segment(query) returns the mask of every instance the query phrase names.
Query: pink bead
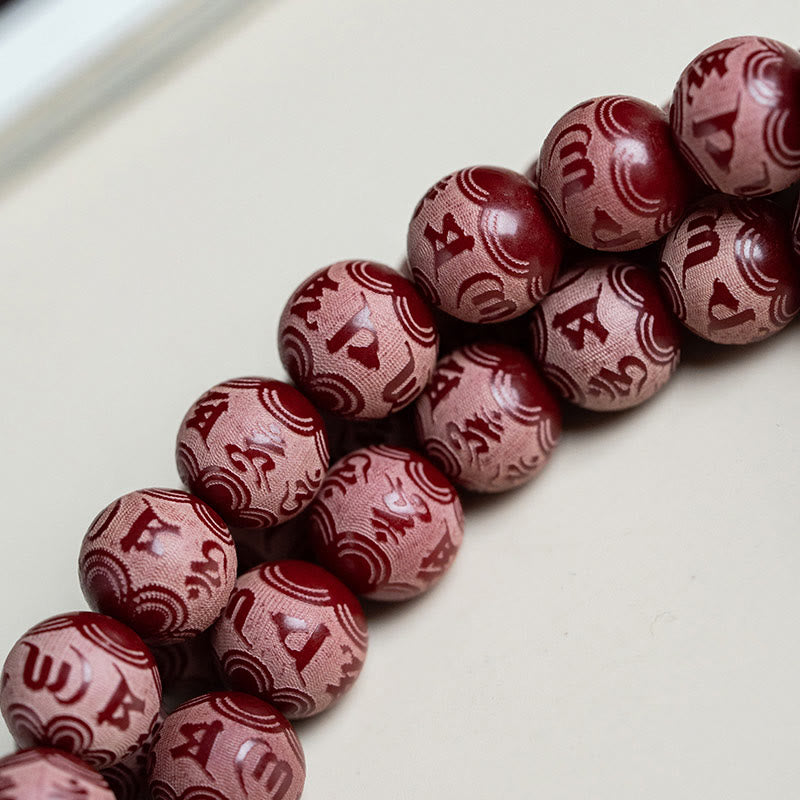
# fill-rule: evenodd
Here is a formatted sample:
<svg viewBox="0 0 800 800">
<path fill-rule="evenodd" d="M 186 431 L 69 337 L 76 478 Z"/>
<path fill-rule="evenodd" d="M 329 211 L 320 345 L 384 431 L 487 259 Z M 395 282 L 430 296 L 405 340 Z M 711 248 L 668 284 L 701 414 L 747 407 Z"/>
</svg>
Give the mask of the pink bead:
<svg viewBox="0 0 800 800">
<path fill-rule="evenodd" d="M 564 398 L 582 407 L 598 411 L 614 411 L 632 407 L 646 401 L 665 384 L 676 368 L 680 355 L 678 326 L 661 298 L 657 281 L 649 270 L 621 258 L 597 256 L 583 259 L 559 278 L 552 291 L 534 311 L 532 320 L 533 352 L 545 375 Z"/>
<path fill-rule="evenodd" d="M 371 446 L 353 452 L 335 464 L 329 472 L 311 509 L 311 528 L 315 549 L 321 563 L 358 594 L 377 600 L 403 600 L 422 593 L 438 582 L 453 562 L 463 538 L 463 513 L 458 495 L 443 474 L 426 459 L 405 447 Z"/>
<path fill-rule="evenodd" d="M 551 284 L 561 260 L 561 238 L 544 209 L 534 186 L 522 174 L 496 167 L 478 166 L 464 169 L 445 177 L 428 190 L 415 209 L 409 228 L 407 240 L 409 269 L 414 280 L 428 301 L 448 314 L 468 322 L 496 322 L 518 316 L 528 310 L 544 296 Z"/>
<path fill-rule="evenodd" d="M 349 589 L 330 573 L 311 563 L 289 560 L 263 565 L 241 576 L 225 612 L 212 629 L 212 644 L 229 687 L 266 699 L 291 719 L 313 716 L 327 708 L 350 688 L 360 673 L 367 651 L 367 626 L 360 605 Z"/>
<path fill-rule="evenodd" d="M 22 748 L 45 744 L 72 753 L 97 768 L 103 768 L 121 760 L 140 746 L 147 738 L 157 721 L 161 698 L 161 685 L 153 657 L 140 638 L 126 626 L 106 616 L 88 612 L 76 612 L 51 618 L 30 629 L 13 647 L 5 661 L 0 689 L 0 708 L 13 737 Z"/>
<path fill-rule="evenodd" d="M 191 638 L 210 626 L 225 606 L 236 578 L 237 558 L 231 535 L 220 517 L 207 505 L 186 492 L 164 489 L 147 489 L 126 494 L 113 502 L 98 515 L 84 538 L 79 557 L 79 571 L 81 587 L 89 605 L 95 610 L 124 622 L 150 644 L 167 644 Z"/>
<path fill-rule="evenodd" d="M 102 770 L 101 774 L 111 789 L 116 800 L 149 800 L 146 795 L 147 777 L 147 760 L 158 731 L 163 723 L 165 715 L 162 711 L 159 715 L 158 721 L 147 740 L 134 752 L 119 762 L 106 769 Z M 73 799 L 84 800 L 81 796 Z M 70 795 L 66 800 L 73 800 Z"/>
<path fill-rule="evenodd" d="M 291 726 L 283 716 L 268 704 L 254 697 L 236 692 L 214 692 L 189 701 L 167 717 L 152 748 L 148 765 L 149 787 L 153 800 L 284 800 L 299 800 L 305 780 L 305 761 L 301 746 Z"/>
<path fill-rule="evenodd" d="M 292 378 L 320 409 L 350 418 L 371 419 L 384 417 L 406 406 L 416 398 L 428 380 L 436 360 L 437 337 L 430 310 L 410 282 L 388 267 L 368 261 L 341 261 L 318 271 L 300 285 L 285 307 L 279 325 L 279 349 L 282 362 Z"/>
<path fill-rule="evenodd" d="M 765 37 L 745 36 L 722 41 L 703 51 L 683 71 L 674 92 L 670 112 L 671 124 L 684 155 L 707 184 L 725 193 L 746 196 L 766 195 L 783 189 L 800 179 L 800 54 L 791 47 Z"/>
<path fill-rule="evenodd" d="M 701 337 L 724 344 L 745 344 L 765 338 L 782 329 L 800 311 L 800 273 L 792 248 L 788 220 L 780 208 L 770 201 L 762 198 L 747 199 L 715 194 L 694 205 L 664 242 L 660 277 L 674 312 L 687 327 Z"/>
<path fill-rule="evenodd" d="M 0 759 L 0 798 L 6 800 L 115 800 L 115 796 L 102 776 L 75 757 L 55 749 L 42 747 L 18 752 Z"/>
<path fill-rule="evenodd" d="M 607 251 L 627 251 L 640 248 L 659 239 L 672 227 L 683 212 L 689 196 L 689 178 L 675 146 L 666 116 L 658 107 L 633 97 L 611 96 L 589 100 L 574 107 L 559 120 L 547 136 L 539 160 L 539 180 L 542 197 L 562 229 L 576 242 L 590 248 Z"/>
<path fill-rule="evenodd" d="M 180 477 L 191 492 L 209 504 L 232 526 L 243 528 L 272 527 L 298 514 L 311 502 L 326 472 L 329 460 L 326 435 L 321 417 L 308 400 L 292 386 L 277 380 L 251 377 L 231 380 L 213 387 L 196 401 L 185 416 L 178 433 L 176 455 Z"/>
<path fill-rule="evenodd" d="M 473 491 L 498 492 L 519 486 L 534 477 L 546 463 L 560 436 L 561 418 L 558 403 L 537 373 L 529 359 L 520 351 L 506 345 L 485 343 L 470 345 L 456 350 L 439 361 L 431 382 L 416 404 L 418 435 L 429 458 L 456 484 Z"/>
</svg>

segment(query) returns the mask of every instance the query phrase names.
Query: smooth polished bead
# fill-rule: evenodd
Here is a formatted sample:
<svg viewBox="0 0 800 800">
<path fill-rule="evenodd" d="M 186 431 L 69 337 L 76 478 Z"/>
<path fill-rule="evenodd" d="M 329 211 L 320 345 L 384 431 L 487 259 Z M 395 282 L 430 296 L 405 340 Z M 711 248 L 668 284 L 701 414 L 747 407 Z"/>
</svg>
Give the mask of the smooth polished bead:
<svg viewBox="0 0 800 800">
<path fill-rule="evenodd" d="M 320 409 L 353 419 L 374 419 L 387 416 L 412 403 L 428 381 L 436 360 L 437 337 L 430 309 L 411 283 L 390 267 L 366 261 L 341 261 L 318 271 L 300 285 L 285 306 L 279 325 L 278 341 L 281 360 L 293 380 Z"/>
<path fill-rule="evenodd" d="M 213 387 L 195 402 L 184 417 L 177 436 L 176 456 L 179 475 L 189 491 L 210 505 L 233 527 L 253 529 L 272 527 L 302 512 L 315 496 L 329 464 L 327 440 L 323 422 L 317 410 L 297 389 L 287 383 L 265 378 L 249 377 L 231 380 Z"/>
<path fill-rule="evenodd" d="M 148 766 L 148 784 L 153 800 L 268 800 L 296 800 L 300 798 L 305 780 L 305 760 L 301 745 L 289 722 L 273 707 L 261 700 L 239 692 L 216 692 L 193 699 L 181 706 L 167 717 L 151 750 Z"/>
<path fill-rule="evenodd" d="M 690 187 L 688 172 L 675 145 L 665 113 L 656 106 L 633 97 L 607 96 L 583 102 L 566 113 L 556 124 L 547 136 L 539 158 L 539 184 L 543 200 L 564 232 L 580 245 L 602 251 L 627 251 L 641 248 L 659 239 L 674 226 L 688 202 Z"/>
<path fill-rule="evenodd" d="M 288 560 L 263 565 L 240 577 L 226 609 L 212 630 L 212 645 L 226 681 L 232 689 L 246 692 L 268 701 L 291 719 L 312 716 L 329 707 L 351 687 L 360 673 L 367 651 L 367 629 L 364 614 L 355 596 L 339 579 L 320 567 L 307 562 Z"/>
<path fill-rule="evenodd" d="M 585 258 L 561 275 L 550 294 L 534 311 L 532 317 L 533 353 L 543 372 L 562 397 L 579 406 L 598 411 L 616 411 L 636 406 L 653 396 L 671 377 L 679 361 L 680 345 L 678 326 L 660 295 L 658 283 L 652 272 L 622 257 L 595 256 Z"/>
<path fill-rule="evenodd" d="M 536 304 L 549 289 L 560 263 L 562 253 L 561 236 L 545 210 L 533 185 L 525 176 L 507 169 L 487 166 L 465 168 L 443 178 L 427 191 L 416 207 L 408 230 L 407 249 L 409 271 L 424 297 L 434 306 L 459 319 L 469 322 L 497 322 L 519 316 Z"/>
<path fill-rule="evenodd" d="M 147 760 L 157 733 L 163 723 L 165 716 L 162 708 L 157 722 L 148 738 L 138 749 L 119 762 L 101 771 L 102 776 L 110 787 L 116 800 L 151 800 L 146 796 L 147 782 Z M 75 800 L 84 800 L 84 797 L 76 797 Z M 64 800 L 73 800 L 71 796 Z"/>
<path fill-rule="evenodd" d="M 13 737 L 21 747 L 52 746 L 77 756 L 94 767 L 104 768 L 123 759 L 145 742 L 157 722 L 161 699 L 161 684 L 153 657 L 138 635 L 121 623 L 104 615 L 87 612 L 77 612 L 51 618 L 30 629 L 14 645 L 5 661 L 0 689 L 0 708 Z"/>
<path fill-rule="evenodd" d="M 800 180 L 800 53 L 787 45 L 764 37 L 744 36 L 724 40 L 704 50 L 683 71 L 675 89 L 670 109 L 671 124 L 684 155 L 707 185 L 725 193 L 742 196 L 756 196 L 774 193 Z"/>
<path fill-rule="evenodd" d="M 692 206 L 678 226 L 664 241 L 660 277 L 674 313 L 693 332 L 710 341 L 727 344 L 745 344 L 766 338 L 780 330 L 794 318 L 800 309 L 800 268 L 792 249 L 789 219 L 777 205 L 764 198 L 746 199 L 717 194 L 706 198 Z"/>
<path fill-rule="evenodd" d="M 452 482 L 467 489 L 480 492 L 499 492 L 519 486 L 534 477 L 545 465 L 560 436 L 561 416 L 557 400 L 539 376 L 530 360 L 520 350 L 503 344 L 479 343 L 457 349 L 439 361 L 430 384 L 416 404 L 416 420 L 418 435 L 427 455 Z"/>
<path fill-rule="evenodd" d="M 100 800 L 115 800 L 115 794 L 101 775 L 74 756 L 53 748 L 40 747 L 22 751 L 0 758 L 0 796 L 5 800 Z M 122 800 L 128 800 L 123 794 Z"/>
<path fill-rule="evenodd" d="M 403 600 L 419 595 L 439 581 L 452 564 L 462 541 L 464 520 L 460 501 L 451 483 L 431 462 L 406 447 L 371 446 L 350 453 L 331 468 L 311 509 L 311 533 L 318 560 L 357 594 L 376 600 Z"/>
<path fill-rule="evenodd" d="M 212 624 L 226 604 L 236 578 L 237 560 L 233 540 L 224 522 L 209 506 L 186 492 L 166 489 L 146 489 L 129 493 L 115 500 L 96 517 L 84 538 L 79 557 L 79 574 L 81 587 L 89 605 L 95 610 L 124 622 L 150 644 L 167 644 L 192 638 Z"/>
</svg>

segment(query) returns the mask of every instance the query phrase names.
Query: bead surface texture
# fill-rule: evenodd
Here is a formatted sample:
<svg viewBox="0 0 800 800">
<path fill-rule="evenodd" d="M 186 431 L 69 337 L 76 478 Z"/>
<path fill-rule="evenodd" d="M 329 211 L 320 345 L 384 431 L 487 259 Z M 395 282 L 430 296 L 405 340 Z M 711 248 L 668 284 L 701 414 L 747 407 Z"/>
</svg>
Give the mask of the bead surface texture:
<svg viewBox="0 0 800 800">
<path fill-rule="evenodd" d="M 451 481 L 467 489 L 482 492 L 498 492 L 518 486 L 531 479 L 546 463 L 560 436 L 561 416 L 558 403 L 529 360 L 521 351 L 506 345 L 485 343 L 469 345 L 454 351 L 438 363 L 432 381 L 416 404 L 417 433 L 427 455 Z"/>
<path fill-rule="evenodd" d="M 256 377 L 231 380 L 213 387 L 196 401 L 184 417 L 177 436 L 176 455 L 179 474 L 189 491 L 209 504 L 232 526 L 243 528 L 272 527 L 297 515 L 311 502 L 327 470 L 329 458 L 324 424 L 318 412 L 297 389 L 281 381 Z"/>
<path fill-rule="evenodd" d="M 139 637 L 123 624 L 103 615 L 87 612 L 76 612 L 51 618 L 30 629 L 13 647 L 4 664 L 0 700 L 3 716 L 17 743 L 23 747 L 42 745 L 53 746 L 73 754 L 95 767 L 102 768 L 122 760 L 145 742 L 157 721 L 161 700 L 160 680 L 152 655 Z"/>
<path fill-rule="evenodd" d="M 358 594 L 376 600 L 403 600 L 420 594 L 438 582 L 453 562 L 463 538 L 463 514 L 459 498 L 449 480 L 429 461 L 407 447 L 370 446 L 353 452 L 335 464 L 328 474 L 311 510 L 311 534 L 319 561 Z"/>
<path fill-rule="evenodd" d="M 324 710 L 341 697 L 353 684 L 361 671 L 367 650 L 367 629 L 364 614 L 355 596 L 339 579 L 320 567 L 306 562 L 288 560 L 263 565 L 240 577 L 225 612 L 212 629 L 212 645 L 226 681 L 230 687 L 265 699 L 291 719 L 311 716 Z"/>
<path fill-rule="evenodd" d="M 148 784 L 153 800 L 252 800 L 259 798 L 266 800 L 297 800 L 301 795 L 305 779 L 305 761 L 301 746 L 291 726 L 279 712 L 262 700 L 237 692 L 216 692 L 188 701 L 167 717 L 157 736 L 148 760 Z"/>
<path fill-rule="evenodd" d="M 561 260 L 561 237 L 544 208 L 532 183 L 521 174 L 498 167 L 477 166 L 464 169 L 443 178 L 427 192 L 416 207 L 409 227 L 407 241 L 409 271 L 424 297 L 433 305 L 453 316 L 468 322 L 497 322 L 521 315 L 541 299 L 550 287 Z"/>
<path fill-rule="evenodd" d="M 296 290 L 285 307 L 279 324 L 278 341 L 281 360 L 293 380 L 320 409 L 354 419 L 372 419 L 384 417 L 410 404 L 419 394 L 428 381 L 436 360 L 437 337 L 431 311 L 412 284 L 390 267 L 366 261 L 342 261 L 317 271 Z"/>
<path fill-rule="evenodd" d="M 97 516 L 83 540 L 79 560 L 79 574 L 83 593 L 92 608 L 124 622 L 150 644 L 166 644 L 191 638 L 210 626 L 226 604 L 236 577 L 237 559 L 233 540 L 224 522 L 209 506 L 186 492 L 164 489 L 147 489 L 126 494 L 113 502 Z"/>
<path fill-rule="evenodd" d="M 657 240 L 670 230 L 685 209 L 690 190 L 689 177 L 675 145 L 665 113 L 656 106 L 633 97 L 608 95 L 578 104 L 561 118 L 546 137 L 539 159 L 539 184 L 543 199 L 561 228 L 577 243 L 593 249 L 608 251 L 626 251 L 640 248 Z"/>
<path fill-rule="evenodd" d="M 671 124 L 684 155 L 704 181 L 710 186 L 725 193 L 743 196 L 756 196 L 774 193 L 789 186 L 800 178 L 800 53 L 787 45 L 765 37 L 745 36 L 724 40 L 704 50 L 684 70 L 675 88 L 670 109 Z"/>
<path fill-rule="evenodd" d="M 560 277 L 552 291 L 534 311 L 532 317 L 533 352 L 545 375 L 564 398 L 582 407 L 599 411 L 614 411 L 632 407 L 648 399 L 666 383 L 676 368 L 680 352 L 678 327 L 659 293 L 658 283 L 653 274 L 642 267 L 618 257 L 598 256 L 584 259 Z"/>
<path fill-rule="evenodd" d="M 21 751 L 0 759 L 0 796 L 5 800 L 115 800 L 115 795 L 102 776 L 75 757 L 55 749 L 42 747 Z M 129 800 L 123 795 L 116 800 Z"/>
<path fill-rule="evenodd" d="M 768 337 L 783 328 L 800 311 L 800 272 L 791 245 L 788 219 L 780 208 L 770 201 L 762 198 L 749 199 L 715 195 L 704 199 L 693 206 L 663 244 L 660 277 L 673 311 L 688 328 L 705 339 L 724 344 L 746 344 Z"/>
</svg>

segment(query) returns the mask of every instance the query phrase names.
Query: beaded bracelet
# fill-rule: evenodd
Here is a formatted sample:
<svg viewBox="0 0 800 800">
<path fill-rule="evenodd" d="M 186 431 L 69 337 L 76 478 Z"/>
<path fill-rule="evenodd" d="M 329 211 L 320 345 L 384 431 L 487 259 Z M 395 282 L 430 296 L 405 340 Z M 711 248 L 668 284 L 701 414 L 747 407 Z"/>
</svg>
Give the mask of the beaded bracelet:
<svg viewBox="0 0 800 800">
<path fill-rule="evenodd" d="M 741 37 L 717 43 L 690 62 L 678 81 L 668 112 L 634 97 L 598 97 L 570 109 L 549 132 L 534 168 L 526 175 L 488 165 L 467 168 L 438 180 L 421 198 L 409 224 L 407 260 L 399 272 L 369 261 L 340 261 L 313 274 L 291 295 L 278 326 L 280 357 L 294 384 L 258 377 L 235 378 L 212 387 L 192 404 L 181 423 L 175 448 L 179 475 L 187 491 L 151 487 L 116 498 L 90 524 L 79 553 L 80 585 L 92 610 L 52 617 L 25 632 L 3 665 L 0 709 L 22 752 L 0 759 L 0 792 L 10 797 L 136 798 L 147 788 L 154 800 L 298 799 L 306 777 L 303 750 L 289 720 L 312 716 L 331 706 L 355 683 L 366 656 L 369 631 L 358 597 L 395 602 L 423 594 L 445 575 L 463 541 L 464 517 L 458 491 L 501 492 L 530 481 L 545 465 L 561 434 L 561 400 L 592 411 L 618 411 L 641 404 L 664 386 L 678 365 L 683 328 L 714 343 L 747 344 L 777 333 L 800 312 L 800 200 L 792 194 L 792 222 L 780 193 L 800 181 L 800 53 L 763 37 Z"/>
</svg>

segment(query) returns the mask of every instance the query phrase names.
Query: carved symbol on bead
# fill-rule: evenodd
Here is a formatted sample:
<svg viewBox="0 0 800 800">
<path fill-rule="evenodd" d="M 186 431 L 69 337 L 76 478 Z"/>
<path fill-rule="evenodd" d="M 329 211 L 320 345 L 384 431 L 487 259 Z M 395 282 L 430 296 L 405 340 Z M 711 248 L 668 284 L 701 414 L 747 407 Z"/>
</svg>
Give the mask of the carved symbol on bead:
<svg viewBox="0 0 800 800">
<path fill-rule="evenodd" d="M 708 77 L 714 73 L 722 78 L 727 72 L 727 66 L 726 61 L 728 56 L 737 46 L 720 48 L 703 54 L 692 62 L 688 70 L 687 79 L 686 101 L 689 106 L 693 101 L 693 89 L 701 88 Z"/>
<path fill-rule="evenodd" d="M 497 411 L 489 412 L 482 410 L 465 420 L 461 426 L 452 421 L 447 424 L 446 429 L 453 445 L 459 450 L 465 450 L 468 454 L 471 462 L 477 462 L 480 456 L 488 452 L 490 440 L 500 443 L 504 429 L 501 420 L 501 414 Z"/>
<path fill-rule="evenodd" d="M 298 291 L 290 310 L 289 314 L 302 318 L 310 330 L 318 330 L 318 322 L 314 319 L 310 319 L 310 315 L 320 310 L 321 306 L 321 299 L 325 291 L 337 291 L 339 284 L 330 275 L 326 269 L 322 274 L 312 278 Z"/>
<path fill-rule="evenodd" d="M 346 350 L 348 357 L 359 362 L 368 369 L 378 369 L 380 365 L 378 354 L 378 340 L 376 328 L 372 320 L 371 311 L 364 292 L 361 293 L 363 305 L 326 343 L 328 352 L 332 354 L 339 351 L 351 340 L 363 331 L 371 339 L 368 345 L 349 345 Z"/>
<path fill-rule="evenodd" d="M 442 574 L 449 566 L 455 557 L 457 551 L 457 547 L 450 535 L 449 527 L 445 521 L 443 525 L 444 531 L 442 536 L 432 551 L 426 557 L 422 559 L 417 575 L 417 579 L 430 580 L 435 576 Z"/>
<path fill-rule="evenodd" d="M 264 789 L 271 800 L 282 800 L 290 788 L 293 778 L 293 772 L 290 765 L 285 761 L 277 757 L 266 740 L 253 738 L 246 741 L 240 746 L 235 758 L 235 766 L 239 783 L 245 795 L 249 795 L 245 780 L 245 767 L 251 757 L 258 757 L 250 772 L 256 782 L 265 778 Z"/>
<path fill-rule="evenodd" d="M 323 623 L 318 624 L 308 636 L 304 644 L 298 648 L 291 646 L 288 641 L 289 637 L 297 634 L 308 633 L 309 627 L 305 620 L 280 612 L 274 612 L 272 616 L 273 621 L 277 627 L 281 642 L 289 655 L 295 663 L 299 678 L 305 686 L 305 680 L 302 673 L 309 663 L 316 655 L 330 634 L 328 627 Z"/>
<path fill-rule="evenodd" d="M 249 614 L 255 602 L 255 596 L 252 590 L 245 588 L 236 588 L 232 593 L 225 611 L 225 617 L 231 620 L 233 627 L 237 634 L 248 646 L 252 646 L 252 642 L 244 635 L 243 628 Z"/>
<path fill-rule="evenodd" d="M 605 342 L 610 332 L 601 323 L 598 316 L 598 305 L 602 291 L 603 283 L 598 283 L 597 294 L 577 303 L 564 311 L 554 315 L 552 325 L 565 336 L 574 350 L 581 350 L 585 345 L 585 336 L 587 331 L 591 331 L 601 343 Z"/>
<path fill-rule="evenodd" d="M 607 394 L 610 400 L 615 400 L 621 397 L 629 397 L 634 383 L 634 377 L 631 373 L 637 371 L 640 375 L 634 391 L 639 392 L 647 379 L 648 373 L 645 363 L 635 356 L 627 355 L 618 360 L 616 372 L 606 367 L 601 368 L 598 373 L 590 378 L 588 386 L 588 391 L 590 395 L 598 396 L 603 393 Z"/>
<path fill-rule="evenodd" d="M 198 402 L 193 411 L 192 415 L 186 422 L 186 427 L 197 430 L 206 446 L 208 436 L 217 421 L 229 408 L 229 393 L 220 391 L 209 391 Z"/>
<path fill-rule="evenodd" d="M 566 200 L 576 193 L 584 191 L 594 184 L 595 171 L 591 161 L 587 158 L 588 146 L 592 139 L 592 131 L 588 126 L 582 123 L 575 123 L 565 128 L 554 141 L 549 161 L 550 164 L 556 155 L 561 163 L 561 173 L 563 180 L 561 191 L 561 201 L 562 209 L 566 209 Z"/>
<path fill-rule="evenodd" d="M 24 685 L 32 691 L 48 690 L 61 705 L 71 705 L 81 700 L 88 690 L 92 677 L 92 669 L 90 664 L 78 649 L 73 646 L 69 647 L 78 657 L 80 664 L 80 685 L 71 695 L 63 696 L 59 695 L 66 687 L 72 673 L 72 665 L 67 661 L 61 661 L 55 678 L 50 678 L 54 662 L 50 655 L 44 655 L 39 663 L 41 653 L 38 647 L 30 642 L 22 642 L 28 649 L 22 676 Z"/>
<path fill-rule="evenodd" d="M 186 723 L 180 726 L 178 731 L 180 735 L 184 737 L 184 742 L 171 748 L 169 752 L 173 760 L 181 758 L 189 758 L 197 763 L 206 775 L 210 778 L 214 777 L 208 769 L 207 765 L 218 736 L 223 732 L 224 726 L 221 720 L 214 720 L 207 723 Z"/>
<path fill-rule="evenodd" d="M 227 568 L 227 556 L 225 550 L 215 542 L 208 540 L 203 543 L 201 550 L 203 560 L 192 561 L 189 568 L 197 574 L 185 577 L 185 584 L 188 588 L 188 597 L 193 600 L 199 597 L 201 589 L 208 593 L 209 598 L 214 596 L 214 589 L 221 587 Z M 218 554 L 219 559 L 213 554 Z"/>
<path fill-rule="evenodd" d="M 755 310 L 749 308 L 739 311 L 740 303 L 738 299 L 734 297 L 729 288 L 720 279 L 714 278 L 713 289 L 708 305 L 709 326 L 710 330 L 719 330 L 734 327 L 756 319 Z M 736 313 L 726 316 L 718 316 L 716 312 L 717 308 L 727 309 Z"/>
<path fill-rule="evenodd" d="M 416 365 L 412 349 L 406 341 L 405 346 L 408 353 L 408 359 L 406 363 L 400 370 L 386 385 L 382 393 L 382 399 L 391 404 L 392 411 L 405 405 L 409 397 L 414 396 L 416 392 L 417 381 L 415 374 Z"/>
<path fill-rule="evenodd" d="M 167 522 L 159 517 L 148 502 L 144 501 L 146 507 L 131 525 L 124 537 L 120 540 L 120 545 L 123 552 L 128 552 L 132 549 L 142 552 L 148 552 L 156 556 L 162 556 L 164 552 L 163 542 L 161 536 L 170 535 L 180 536 L 180 527 Z"/>
<path fill-rule="evenodd" d="M 737 93 L 736 102 L 733 108 L 727 111 L 719 113 L 701 120 L 695 120 L 692 124 L 692 133 L 694 137 L 705 139 L 705 150 L 720 169 L 727 173 L 729 171 L 734 152 L 735 138 L 733 129 L 739 112 L 740 97 Z"/>
<path fill-rule="evenodd" d="M 595 245 L 606 248 L 613 247 L 626 247 L 641 239 L 640 231 L 633 231 L 623 234 L 623 227 L 603 209 L 596 207 L 594 211 L 594 218 L 592 228 L 592 238 Z"/>
<path fill-rule="evenodd" d="M 129 730 L 131 713 L 143 713 L 146 705 L 142 699 L 133 694 L 124 676 L 118 667 L 114 665 L 120 679 L 117 687 L 105 707 L 98 713 L 97 723 L 107 723 L 123 731 Z"/>
<path fill-rule="evenodd" d="M 439 363 L 427 391 L 432 413 L 441 401 L 445 399 L 449 393 L 459 385 L 464 369 L 462 365 L 450 355 Z"/>
<path fill-rule="evenodd" d="M 409 494 L 405 491 L 402 480 L 398 478 L 394 479 L 387 475 L 387 480 L 389 484 L 389 492 L 383 495 L 384 508 L 372 508 L 372 516 L 370 521 L 377 541 L 384 542 L 391 540 L 399 542 L 408 530 L 414 527 L 416 520 L 427 523 L 431 520 L 431 512 L 426 502 L 417 494 Z"/>
<path fill-rule="evenodd" d="M 699 265 L 707 262 L 716 257 L 719 251 L 720 239 L 715 230 L 716 224 L 719 218 L 719 212 L 707 211 L 705 209 L 693 215 L 687 220 L 686 227 L 687 233 L 691 232 L 687 240 L 687 253 L 682 266 L 682 285 L 686 288 L 686 278 L 688 270 Z"/>
<path fill-rule="evenodd" d="M 463 228 L 457 223 L 453 214 L 448 212 L 442 217 L 442 231 L 436 230 L 430 223 L 426 224 L 423 234 L 433 247 L 435 275 L 438 281 L 439 269 L 450 260 L 466 250 L 474 249 L 475 240 L 473 236 L 467 235 Z"/>
</svg>

